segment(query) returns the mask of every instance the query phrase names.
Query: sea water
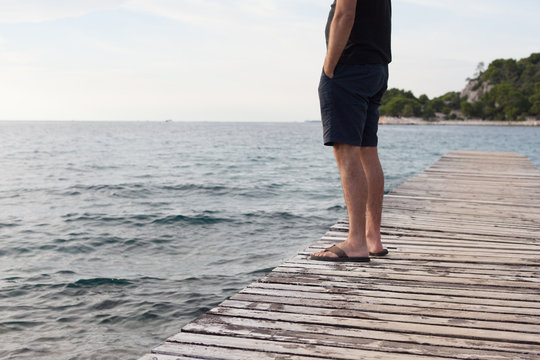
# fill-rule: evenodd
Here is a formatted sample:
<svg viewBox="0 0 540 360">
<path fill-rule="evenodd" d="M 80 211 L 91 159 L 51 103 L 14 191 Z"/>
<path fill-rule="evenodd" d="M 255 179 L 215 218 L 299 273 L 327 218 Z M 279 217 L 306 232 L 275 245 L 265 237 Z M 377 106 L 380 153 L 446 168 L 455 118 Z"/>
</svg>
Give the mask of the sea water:
<svg viewBox="0 0 540 360">
<path fill-rule="evenodd" d="M 320 238 L 329 226 L 346 215 L 338 174 L 331 148 L 322 146 L 321 123 L 198 123 L 176 122 L 0 122 L 0 359 L 136 359 L 195 318 Z M 420 172 L 447 152 L 456 149 L 521 152 L 540 167 L 540 128 L 522 127 L 435 126 L 380 126 L 379 149 L 388 191 Z"/>
</svg>

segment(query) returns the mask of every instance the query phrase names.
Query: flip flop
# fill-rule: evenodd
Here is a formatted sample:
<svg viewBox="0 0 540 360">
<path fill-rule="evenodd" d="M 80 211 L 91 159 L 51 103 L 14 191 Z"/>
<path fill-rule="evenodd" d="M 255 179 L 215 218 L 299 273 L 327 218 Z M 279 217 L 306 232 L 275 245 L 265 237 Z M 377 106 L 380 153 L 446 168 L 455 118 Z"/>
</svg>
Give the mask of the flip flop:
<svg viewBox="0 0 540 360">
<path fill-rule="evenodd" d="M 339 262 L 369 262 L 371 258 L 367 257 L 350 257 L 340 248 L 336 245 L 334 245 L 324 250 L 329 251 L 337 255 L 337 257 L 321 256 L 311 255 L 309 259 L 316 260 L 326 261 Z"/>
<path fill-rule="evenodd" d="M 387 249 L 383 249 L 382 251 L 374 253 L 370 252 L 369 253 L 370 257 L 371 256 L 379 257 L 384 256 L 388 254 L 388 250 Z"/>
</svg>

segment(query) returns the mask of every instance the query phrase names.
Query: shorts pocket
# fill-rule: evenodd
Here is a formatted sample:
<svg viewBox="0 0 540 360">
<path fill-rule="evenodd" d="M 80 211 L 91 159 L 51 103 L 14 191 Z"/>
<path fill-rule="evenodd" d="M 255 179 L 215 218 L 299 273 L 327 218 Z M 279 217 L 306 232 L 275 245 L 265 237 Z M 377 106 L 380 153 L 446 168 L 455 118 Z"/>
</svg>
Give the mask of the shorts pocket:
<svg viewBox="0 0 540 360">
<path fill-rule="evenodd" d="M 328 80 L 332 80 L 333 78 L 334 77 L 330 78 L 325 72 L 323 67 L 322 72 L 322 77 L 327 79 Z M 335 77 L 335 74 L 334 75 Z"/>
</svg>

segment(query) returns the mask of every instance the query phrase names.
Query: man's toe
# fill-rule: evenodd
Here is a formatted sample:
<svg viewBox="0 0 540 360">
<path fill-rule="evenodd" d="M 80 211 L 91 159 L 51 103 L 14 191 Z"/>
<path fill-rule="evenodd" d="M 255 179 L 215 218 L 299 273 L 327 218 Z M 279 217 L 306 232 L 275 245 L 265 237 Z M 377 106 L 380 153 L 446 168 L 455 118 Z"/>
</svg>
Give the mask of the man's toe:
<svg viewBox="0 0 540 360">
<path fill-rule="evenodd" d="M 318 256 L 333 257 L 337 257 L 337 255 L 332 252 L 323 250 L 313 254 L 313 255 Z"/>
</svg>

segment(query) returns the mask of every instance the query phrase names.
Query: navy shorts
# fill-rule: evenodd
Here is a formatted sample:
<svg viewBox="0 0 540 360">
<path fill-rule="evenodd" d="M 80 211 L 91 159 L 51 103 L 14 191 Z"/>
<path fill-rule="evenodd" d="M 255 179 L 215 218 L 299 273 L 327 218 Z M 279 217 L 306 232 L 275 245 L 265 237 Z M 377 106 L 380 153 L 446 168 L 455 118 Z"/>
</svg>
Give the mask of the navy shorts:
<svg viewBox="0 0 540 360">
<path fill-rule="evenodd" d="M 342 143 L 359 146 L 377 146 L 378 140 L 377 134 L 379 115 L 379 108 L 382 97 L 387 88 L 388 76 L 388 66 L 380 64 L 352 65 L 340 64 L 335 69 L 334 77 L 330 78 L 323 71 L 321 77 L 318 90 L 319 94 L 323 131 L 324 145 L 331 146 L 335 143 Z"/>
</svg>

